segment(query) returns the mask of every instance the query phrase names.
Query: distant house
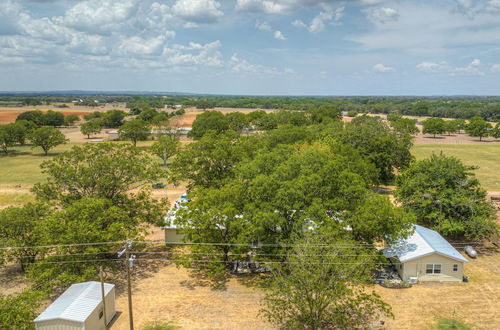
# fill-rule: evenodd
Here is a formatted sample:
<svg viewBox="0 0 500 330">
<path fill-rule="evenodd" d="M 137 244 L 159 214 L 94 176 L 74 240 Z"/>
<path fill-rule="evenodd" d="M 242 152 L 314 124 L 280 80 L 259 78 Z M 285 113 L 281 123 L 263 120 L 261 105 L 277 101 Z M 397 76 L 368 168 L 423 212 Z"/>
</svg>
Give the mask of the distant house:
<svg viewBox="0 0 500 330">
<path fill-rule="evenodd" d="M 178 228 L 176 224 L 176 212 L 188 201 L 187 194 L 183 194 L 174 204 L 174 208 L 168 211 L 165 220 L 165 225 L 163 228 L 165 232 L 165 241 L 168 245 L 168 243 L 179 243 L 184 242 L 184 236 L 186 235 L 178 233 Z"/>
<path fill-rule="evenodd" d="M 463 256 L 436 231 L 417 225 L 416 224 L 414 233 L 408 238 L 402 240 L 383 251 L 383 253 L 395 266 L 401 278 L 406 281 L 463 281 L 464 264 L 469 261 Z"/>
<path fill-rule="evenodd" d="M 104 285 L 106 308 L 106 319 L 104 316 L 104 310 L 102 302 L 101 283 L 92 281 L 72 285 L 60 296 L 44 311 L 34 320 L 36 330 L 98 330 L 105 329 L 104 320 L 105 319 L 109 325 L 116 313 L 115 304 L 115 285 L 106 283 Z"/>
</svg>

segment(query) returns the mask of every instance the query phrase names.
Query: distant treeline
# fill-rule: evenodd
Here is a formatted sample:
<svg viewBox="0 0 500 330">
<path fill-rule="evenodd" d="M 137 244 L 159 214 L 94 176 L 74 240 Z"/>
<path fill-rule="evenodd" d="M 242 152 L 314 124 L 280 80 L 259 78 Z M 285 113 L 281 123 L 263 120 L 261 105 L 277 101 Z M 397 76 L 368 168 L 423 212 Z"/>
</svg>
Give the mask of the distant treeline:
<svg viewBox="0 0 500 330">
<path fill-rule="evenodd" d="M 58 102 L 70 102 L 76 98 L 83 101 L 81 105 L 94 105 L 117 102 L 126 102 L 128 109 L 136 109 L 173 107 L 177 105 L 184 107 L 195 107 L 201 109 L 210 109 L 216 107 L 241 108 L 278 109 L 289 110 L 307 110 L 324 106 L 335 106 L 342 111 L 354 111 L 358 113 L 380 113 L 384 114 L 397 113 L 405 115 L 439 117 L 468 119 L 477 116 L 481 117 L 486 120 L 496 122 L 500 120 L 500 97 L 386 97 L 292 97 L 222 96 L 119 96 L 106 95 L 93 97 L 85 96 L 67 95 L 63 96 L 24 97 L 12 96 L 6 96 L 0 97 L 0 102 L 17 102 L 26 105 L 48 104 Z"/>
</svg>

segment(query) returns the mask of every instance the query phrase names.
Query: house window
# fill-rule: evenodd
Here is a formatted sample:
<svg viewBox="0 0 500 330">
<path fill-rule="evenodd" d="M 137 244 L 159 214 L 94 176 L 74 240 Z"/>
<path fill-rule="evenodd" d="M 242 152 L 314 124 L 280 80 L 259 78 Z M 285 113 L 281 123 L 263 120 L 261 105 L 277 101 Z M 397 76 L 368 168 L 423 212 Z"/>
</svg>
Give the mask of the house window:
<svg viewBox="0 0 500 330">
<path fill-rule="evenodd" d="M 453 270 L 454 272 L 458 271 L 458 264 L 454 264 L 453 266 Z"/>
<path fill-rule="evenodd" d="M 440 274 L 441 272 L 441 264 L 426 264 L 426 274 Z"/>
</svg>

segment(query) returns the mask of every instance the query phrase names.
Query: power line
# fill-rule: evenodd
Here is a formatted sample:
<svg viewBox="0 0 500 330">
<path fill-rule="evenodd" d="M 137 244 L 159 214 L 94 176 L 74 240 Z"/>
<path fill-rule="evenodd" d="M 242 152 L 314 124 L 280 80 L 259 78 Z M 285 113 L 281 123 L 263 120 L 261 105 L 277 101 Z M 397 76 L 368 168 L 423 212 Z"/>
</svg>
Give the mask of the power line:
<svg viewBox="0 0 500 330">
<path fill-rule="evenodd" d="M 111 241 L 109 242 L 79 243 L 69 244 L 56 244 L 50 245 L 28 246 L 8 246 L 0 247 L 0 250 L 31 249 L 43 249 L 65 247 L 97 246 L 102 245 L 109 245 L 114 244 L 118 245 L 127 243 L 129 241 Z M 299 244 L 297 243 L 293 244 L 285 243 L 281 244 L 275 243 L 262 243 L 257 245 L 260 247 L 282 247 L 280 248 L 289 247 L 328 247 L 347 248 L 364 246 L 362 247 L 373 247 L 373 244 L 364 243 L 350 243 L 328 244 Z M 153 240 L 151 241 L 132 241 L 132 243 L 141 244 L 151 244 L 174 245 L 190 245 L 194 246 L 198 245 L 215 246 L 228 246 L 255 247 L 254 243 L 232 243 L 210 242 L 166 242 L 162 240 Z M 449 245 L 484 245 L 480 242 L 453 242 Z M 444 247 L 448 245 L 436 245 L 439 247 Z"/>
</svg>

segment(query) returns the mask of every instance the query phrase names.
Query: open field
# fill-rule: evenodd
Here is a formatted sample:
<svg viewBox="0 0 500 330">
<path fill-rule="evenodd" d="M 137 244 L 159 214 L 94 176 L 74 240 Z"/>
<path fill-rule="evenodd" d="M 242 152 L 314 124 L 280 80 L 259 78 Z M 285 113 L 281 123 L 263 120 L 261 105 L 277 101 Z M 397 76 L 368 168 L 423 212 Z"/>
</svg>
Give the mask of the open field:
<svg viewBox="0 0 500 330">
<path fill-rule="evenodd" d="M 65 115 L 72 114 L 76 114 L 82 116 L 88 113 L 96 111 L 107 111 L 113 109 L 118 109 L 126 111 L 128 110 L 125 107 L 125 103 L 117 103 L 101 105 L 96 107 L 80 106 L 74 105 L 70 103 L 66 103 L 67 107 L 61 108 L 55 107 L 61 104 L 46 105 L 34 106 L 10 107 L 0 106 L 0 124 L 4 124 L 14 122 L 16 118 L 20 113 L 33 110 L 39 110 L 44 111 L 51 110 L 61 112 Z"/>
<path fill-rule="evenodd" d="M 427 157 L 434 153 L 438 154 L 441 152 L 449 156 L 453 156 L 458 158 L 468 165 L 479 166 L 479 169 L 475 170 L 474 172 L 484 188 L 489 191 L 500 191 L 500 144 L 496 144 L 494 145 L 485 143 L 487 144 L 475 145 L 471 145 L 459 144 L 461 145 L 445 144 L 440 145 L 432 144 L 418 144 L 414 145 L 411 151 L 418 161 L 419 160 Z"/>
</svg>

